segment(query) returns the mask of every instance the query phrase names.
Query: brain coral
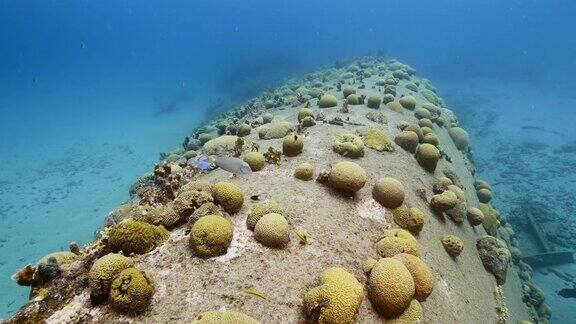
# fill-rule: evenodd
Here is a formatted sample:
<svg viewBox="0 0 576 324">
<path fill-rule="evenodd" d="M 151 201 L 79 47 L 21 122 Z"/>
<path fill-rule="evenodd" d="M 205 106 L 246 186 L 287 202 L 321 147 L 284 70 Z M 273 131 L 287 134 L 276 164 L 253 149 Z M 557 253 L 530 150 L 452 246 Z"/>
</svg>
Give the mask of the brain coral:
<svg viewBox="0 0 576 324">
<path fill-rule="evenodd" d="M 398 324 L 419 323 L 423 320 L 423 309 L 420 303 L 414 298 L 410 303 L 407 309 L 399 316 L 390 320 L 387 320 L 386 323 Z"/>
<path fill-rule="evenodd" d="M 418 146 L 416 152 L 416 159 L 421 166 L 428 172 L 434 172 L 434 171 L 441 156 L 439 150 L 435 146 L 431 144 L 423 143 Z"/>
<path fill-rule="evenodd" d="M 282 206 L 276 201 L 271 200 L 269 201 L 265 201 L 256 203 L 252 208 L 247 218 L 246 222 L 249 229 L 254 229 L 257 223 L 261 218 L 263 216 L 267 214 L 272 213 L 282 214 L 283 212 Z"/>
<path fill-rule="evenodd" d="M 204 144 L 202 150 L 205 155 L 225 155 L 226 153 L 234 151 L 238 137 L 230 135 L 224 135 L 210 140 Z"/>
<path fill-rule="evenodd" d="M 144 222 L 136 221 L 130 219 L 126 219 L 110 229 L 108 236 L 107 248 L 113 252 L 121 252 L 126 255 L 147 253 L 164 242 L 169 237 L 169 233 L 164 227 L 152 225 Z"/>
<path fill-rule="evenodd" d="M 422 230 L 424 223 L 424 213 L 415 207 L 408 207 L 404 205 L 398 207 L 393 210 L 393 214 L 394 222 L 404 229 L 408 230 L 413 233 L 418 234 Z"/>
<path fill-rule="evenodd" d="M 420 256 L 420 246 L 418 242 L 411 233 L 406 230 L 402 229 L 389 229 L 384 232 L 384 236 L 381 240 L 376 243 L 376 248 L 379 254 L 383 257 L 392 257 L 400 253 L 406 253 L 414 255 L 418 257 Z"/>
<path fill-rule="evenodd" d="M 365 171 L 357 163 L 345 161 L 336 163 L 332 168 L 329 175 L 330 184 L 335 188 L 342 191 L 350 193 L 354 193 L 361 189 L 365 185 L 367 176 Z"/>
<path fill-rule="evenodd" d="M 446 190 L 440 194 L 433 195 L 430 202 L 430 207 L 435 211 L 441 213 L 455 207 L 458 202 L 458 198 L 456 194 L 450 190 Z"/>
<path fill-rule="evenodd" d="M 403 97 L 399 99 L 399 102 L 402 106 L 403 107 L 410 110 L 414 110 L 416 106 L 416 101 L 414 97 L 409 95 L 407 96 L 403 96 Z"/>
<path fill-rule="evenodd" d="M 434 133 L 429 133 L 424 135 L 423 142 L 424 143 L 430 144 L 435 146 L 438 147 L 439 143 L 439 141 L 438 136 Z"/>
<path fill-rule="evenodd" d="M 262 127 L 259 131 L 259 138 L 267 140 L 270 139 L 275 139 L 282 138 L 288 134 L 293 131 L 293 126 L 288 122 L 276 122 Z"/>
<path fill-rule="evenodd" d="M 251 132 L 252 128 L 249 124 L 245 123 L 243 123 L 238 127 L 237 134 L 238 136 L 243 137 L 249 135 Z"/>
<path fill-rule="evenodd" d="M 391 110 L 399 113 L 403 113 L 404 111 L 403 107 L 402 106 L 397 100 L 394 100 L 387 103 L 386 104 L 387 107 Z"/>
<path fill-rule="evenodd" d="M 393 149 L 387 135 L 383 130 L 375 129 L 367 129 L 364 133 L 363 137 L 364 145 L 369 148 L 379 151 L 392 151 Z"/>
<path fill-rule="evenodd" d="M 495 237 L 497 236 L 498 228 L 500 227 L 499 214 L 491 205 L 487 204 L 480 203 L 477 208 L 483 213 L 484 217 L 482 223 L 485 230 L 488 234 Z"/>
<path fill-rule="evenodd" d="M 77 256 L 73 253 L 68 251 L 62 251 L 58 252 L 54 252 L 44 256 L 37 263 L 37 265 L 43 264 L 47 264 L 49 263 L 52 258 L 58 266 L 63 270 L 67 270 L 65 269 L 75 260 Z"/>
<path fill-rule="evenodd" d="M 441 239 L 441 241 L 445 249 L 450 255 L 455 256 L 459 256 L 462 251 L 464 247 L 462 240 L 458 237 L 454 235 L 447 235 Z"/>
<path fill-rule="evenodd" d="M 356 105 L 360 104 L 360 100 L 358 96 L 355 94 L 350 94 L 350 95 L 346 97 L 346 103 L 350 105 Z"/>
<path fill-rule="evenodd" d="M 419 142 L 422 142 L 423 138 L 424 135 L 421 127 L 417 124 L 410 124 L 403 129 L 405 131 L 411 131 L 415 132 L 418 136 Z"/>
<path fill-rule="evenodd" d="M 469 142 L 469 137 L 467 132 L 463 129 L 459 127 L 453 127 L 449 129 L 449 133 L 456 146 L 459 150 L 466 150 L 468 146 Z"/>
<path fill-rule="evenodd" d="M 489 203 L 492 198 L 492 194 L 490 190 L 485 188 L 484 188 L 477 190 L 477 196 L 480 202 L 483 203 Z"/>
<path fill-rule="evenodd" d="M 334 96 L 329 94 L 325 94 L 319 99 L 318 104 L 319 108 L 326 108 L 335 107 L 337 104 L 337 98 Z"/>
<path fill-rule="evenodd" d="M 294 172 L 294 177 L 301 180 L 307 181 L 312 179 L 314 171 L 313 170 L 313 166 L 311 163 L 305 162 L 306 163 L 302 163 L 297 166 Z"/>
<path fill-rule="evenodd" d="M 346 99 L 349 95 L 356 94 L 356 88 L 352 86 L 347 86 L 342 89 L 344 99 L 345 97 Z"/>
<path fill-rule="evenodd" d="M 291 134 L 284 137 L 282 145 L 283 149 L 283 154 L 290 157 L 295 156 L 301 153 L 304 145 L 304 136 L 296 134 Z"/>
<path fill-rule="evenodd" d="M 369 290 L 369 297 L 375 307 L 385 318 L 390 319 L 401 315 L 408 307 L 414 296 L 415 290 L 415 284 L 411 274 L 404 264 L 399 260 L 391 258 L 382 258 L 373 267 L 368 280 Z"/>
<path fill-rule="evenodd" d="M 233 230 L 231 223 L 226 219 L 217 215 L 208 215 L 202 217 L 195 222 L 191 229 L 190 233 L 189 242 L 190 246 L 196 255 L 203 258 L 213 257 L 218 255 L 225 254 L 232 240 Z"/>
<path fill-rule="evenodd" d="M 149 304 L 154 291 L 153 283 L 146 273 L 135 268 L 129 268 L 122 271 L 114 280 L 111 285 L 110 298 L 111 304 L 114 309 L 122 313 L 133 314 L 138 314 L 145 311 Z"/>
<path fill-rule="evenodd" d="M 314 288 L 307 292 L 304 297 L 304 311 L 309 321 L 313 323 L 331 323 L 354 324 L 356 321 L 357 314 L 364 295 L 363 287 L 353 275 L 341 268 L 329 268 L 322 273 L 321 280 L 321 285 Z"/>
<path fill-rule="evenodd" d="M 428 109 L 421 107 L 414 109 L 414 114 L 416 118 L 421 119 L 425 118 L 428 119 L 432 117 L 432 115 Z"/>
<path fill-rule="evenodd" d="M 241 188 L 231 182 L 223 181 L 215 184 L 212 188 L 212 194 L 216 203 L 223 207 L 225 211 L 231 214 L 238 212 L 241 208 L 243 204 L 244 200 L 244 194 Z"/>
<path fill-rule="evenodd" d="M 266 124 L 272 122 L 272 121 L 274 117 L 271 113 L 266 113 L 262 114 L 263 123 Z"/>
<path fill-rule="evenodd" d="M 418 135 L 413 131 L 409 131 L 405 130 L 400 133 L 396 135 L 394 139 L 395 143 L 401 147 L 405 150 L 411 153 L 415 152 L 419 142 Z"/>
<path fill-rule="evenodd" d="M 456 205 L 452 208 L 446 211 L 446 213 L 454 222 L 458 223 L 462 223 L 466 217 L 467 212 L 466 197 L 464 191 L 456 185 L 448 185 L 448 190 L 454 192 L 457 197 L 457 201 Z"/>
<path fill-rule="evenodd" d="M 261 322 L 243 313 L 237 311 L 231 310 L 227 310 L 225 311 L 208 311 L 200 314 L 191 322 L 194 324 L 224 324 L 228 323 L 235 324 L 258 324 Z"/>
<path fill-rule="evenodd" d="M 379 96 L 373 95 L 372 95 L 367 98 L 366 103 L 367 107 L 375 109 L 378 109 L 380 106 L 382 100 Z"/>
<path fill-rule="evenodd" d="M 301 122 L 306 117 L 314 117 L 312 109 L 308 108 L 301 108 L 298 113 L 298 121 Z"/>
<path fill-rule="evenodd" d="M 385 177 L 378 180 L 375 184 L 372 191 L 373 196 L 375 200 L 385 207 L 390 208 L 394 208 L 399 207 L 403 203 L 405 196 L 405 191 L 403 186 L 401 182 L 393 178 Z"/>
<path fill-rule="evenodd" d="M 290 234 L 289 236 L 290 227 L 287 221 L 282 215 L 275 213 L 270 213 L 261 217 L 254 229 L 254 238 L 259 242 L 268 247 L 281 247 L 287 244 L 290 240 Z"/>
<path fill-rule="evenodd" d="M 107 299 L 110 291 L 111 284 L 115 277 L 123 270 L 135 266 L 135 260 L 120 254 L 110 253 L 98 259 L 93 263 L 88 275 L 88 280 L 90 291 L 90 297 L 93 304 L 99 304 Z"/>
<path fill-rule="evenodd" d="M 262 170 L 265 166 L 265 158 L 263 154 L 259 152 L 250 152 L 245 155 L 243 160 L 249 165 L 252 171 L 258 171 Z"/>
<path fill-rule="evenodd" d="M 474 207 L 470 207 L 467 212 L 467 216 L 468 220 L 471 225 L 476 226 L 482 224 L 484 216 L 483 212 L 479 209 Z"/>
<path fill-rule="evenodd" d="M 410 254 L 405 253 L 401 253 L 394 256 L 393 258 L 398 260 L 402 262 L 406 267 L 411 274 L 415 284 L 415 293 L 414 298 L 421 302 L 426 300 L 426 299 L 431 293 L 433 289 L 434 283 L 432 273 L 430 269 L 423 260 L 417 257 Z"/>
<path fill-rule="evenodd" d="M 208 202 L 213 202 L 213 198 L 210 192 L 193 190 L 188 190 L 184 191 L 181 191 L 174 200 L 172 204 L 172 207 L 175 213 L 180 216 L 180 219 L 184 219 L 189 216 L 195 209 Z"/>
<path fill-rule="evenodd" d="M 360 137 L 356 135 L 352 134 L 340 134 L 335 136 L 333 147 L 334 151 L 339 154 L 346 157 L 355 158 L 362 157 L 364 154 L 364 143 Z"/>
<path fill-rule="evenodd" d="M 505 242 L 494 237 L 490 236 L 483 236 L 482 238 L 478 239 L 476 245 L 479 255 L 486 270 L 494 275 L 498 284 L 502 285 L 506 282 L 507 270 L 511 260 L 511 253 L 507 248 Z"/>
</svg>

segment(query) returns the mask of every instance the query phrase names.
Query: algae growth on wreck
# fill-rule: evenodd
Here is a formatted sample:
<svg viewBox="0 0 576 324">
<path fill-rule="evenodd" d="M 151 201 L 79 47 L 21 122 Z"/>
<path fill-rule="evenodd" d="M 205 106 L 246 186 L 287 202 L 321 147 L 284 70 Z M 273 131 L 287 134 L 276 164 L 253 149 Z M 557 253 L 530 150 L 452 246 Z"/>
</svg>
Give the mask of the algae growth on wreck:
<svg viewBox="0 0 576 324">
<path fill-rule="evenodd" d="M 576 270 L 573 263 L 574 131 L 568 122 L 576 117 L 569 107 L 576 102 L 570 94 L 575 46 L 566 41 L 566 51 L 541 51 L 572 31 L 563 2 L 542 8 L 535 3 L 502 5 L 495 1 L 410 5 L 398 2 L 309 2 L 187 3 L 178 0 L 171 4 L 94 2 L 26 4 L 9 1 L 0 4 L 3 54 L 0 103 L 3 110 L 1 183 L 2 210 L 1 317 L 12 323 L 142 322 L 149 323 L 565 323 L 572 321 Z M 557 21 L 560 26 L 542 25 L 542 18 Z"/>
</svg>

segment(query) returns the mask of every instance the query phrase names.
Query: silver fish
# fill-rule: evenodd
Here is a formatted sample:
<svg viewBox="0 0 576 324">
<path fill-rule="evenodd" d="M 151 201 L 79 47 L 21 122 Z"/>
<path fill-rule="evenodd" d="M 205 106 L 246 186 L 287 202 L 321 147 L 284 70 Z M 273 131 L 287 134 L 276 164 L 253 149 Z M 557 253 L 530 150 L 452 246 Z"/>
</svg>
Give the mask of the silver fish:
<svg viewBox="0 0 576 324">
<path fill-rule="evenodd" d="M 218 167 L 231 173 L 235 175 L 242 174 L 250 174 L 252 171 L 249 165 L 244 161 L 238 158 L 232 157 L 216 157 L 214 162 Z"/>
</svg>

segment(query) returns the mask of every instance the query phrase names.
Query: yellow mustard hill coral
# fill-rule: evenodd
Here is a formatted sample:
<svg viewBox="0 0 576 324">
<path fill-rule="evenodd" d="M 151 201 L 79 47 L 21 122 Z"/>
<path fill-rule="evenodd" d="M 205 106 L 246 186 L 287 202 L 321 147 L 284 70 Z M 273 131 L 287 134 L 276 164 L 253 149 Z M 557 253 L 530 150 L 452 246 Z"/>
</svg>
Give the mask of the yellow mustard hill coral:
<svg viewBox="0 0 576 324">
<path fill-rule="evenodd" d="M 244 200 L 244 194 L 242 189 L 238 186 L 231 182 L 223 181 L 215 184 L 212 188 L 212 194 L 216 203 L 220 205 L 227 212 L 231 214 L 237 213 L 241 208 L 243 204 Z"/>
<path fill-rule="evenodd" d="M 305 108 L 301 108 L 298 113 L 298 121 L 301 122 L 306 117 L 314 117 L 312 109 L 303 107 Z"/>
<path fill-rule="evenodd" d="M 261 217 L 254 229 L 254 238 L 259 242 L 266 246 L 271 247 L 280 248 L 287 244 L 290 240 L 290 227 L 286 219 L 282 215 L 275 213 L 270 213 Z"/>
<path fill-rule="evenodd" d="M 464 247 L 462 240 L 458 237 L 454 235 L 447 235 L 441 239 L 442 244 L 447 252 L 452 256 L 459 256 L 462 251 Z"/>
<path fill-rule="evenodd" d="M 358 158 L 364 156 L 364 143 L 360 137 L 354 134 L 337 134 L 335 138 L 333 146 L 333 150 L 337 153 L 343 156 L 351 158 Z"/>
<path fill-rule="evenodd" d="M 426 300 L 428 296 L 432 293 L 434 285 L 433 275 L 430 269 L 423 260 L 417 257 L 410 254 L 405 253 L 401 253 L 393 257 L 403 263 L 411 274 L 415 284 L 415 293 L 414 298 L 421 302 Z"/>
<path fill-rule="evenodd" d="M 479 203 L 478 207 L 484 216 L 482 224 L 486 232 L 493 237 L 497 237 L 498 229 L 500 227 L 499 214 L 491 205 L 487 204 Z"/>
<path fill-rule="evenodd" d="M 202 150 L 205 155 L 224 155 L 230 152 L 233 152 L 237 142 L 238 138 L 237 136 L 228 135 L 224 135 L 210 140 L 204 144 Z"/>
<path fill-rule="evenodd" d="M 331 323 L 352 324 L 356 322 L 357 313 L 363 298 L 364 293 L 362 284 L 351 274 L 344 269 L 340 268 L 329 268 L 322 273 L 321 280 L 321 285 L 314 288 L 307 292 L 304 297 L 304 311 L 308 320 L 313 323 L 322 323 L 326 324 Z"/>
<path fill-rule="evenodd" d="M 477 226 L 483 223 L 484 215 L 483 212 L 478 208 L 472 207 L 467 210 L 467 218 L 469 222 L 472 226 Z"/>
<path fill-rule="evenodd" d="M 353 94 L 356 94 L 356 88 L 352 86 L 347 86 L 342 89 L 344 99 Z"/>
<path fill-rule="evenodd" d="M 423 319 L 423 309 L 420 303 L 414 298 L 410 303 L 406 310 L 399 316 L 390 320 L 387 320 L 386 323 L 399 324 L 420 323 Z"/>
<path fill-rule="evenodd" d="M 264 215 L 272 213 L 282 214 L 283 210 L 282 206 L 277 202 L 273 200 L 265 201 L 256 203 L 252 208 L 247 218 L 246 223 L 248 228 L 252 230 L 254 229 L 257 223 Z"/>
<path fill-rule="evenodd" d="M 420 245 L 411 233 L 406 230 L 402 229 L 389 229 L 384 232 L 384 236 L 381 240 L 376 243 L 376 248 L 378 253 L 383 257 L 392 257 L 400 253 L 406 253 L 414 255 L 418 257 L 420 256 Z"/>
<path fill-rule="evenodd" d="M 369 129 L 364 132 L 363 139 L 364 145 L 369 148 L 379 151 L 392 151 L 393 149 L 390 141 L 387 134 L 383 130 L 375 129 Z"/>
<path fill-rule="evenodd" d="M 408 207 L 405 205 L 401 205 L 403 206 L 398 207 L 393 210 L 393 214 L 394 222 L 401 227 L 417 235 L 422 229 L 424 224 L 424 213 L 415 207 Z"/>
<path fill-rule="evenodd" d="M 399 99 L 399 102 L 402 106 L 403 107 L 410 110 L 414 110 L 416 106 L 416 101 L 414 97 L 409 95 L 407 96 L 403 96 L 403 97 Z"/>
<path fill-rule="evenodd" d="M 395 136 L 394 140 L 396 144 L 405 150 L 411 153 L 415 153 L 417 147 L 419 143 L 419 141 L 417 133 L 413 131 L 405 130 Z"/>
<path fill-rule="evenodd" d="M 113 280 L 122 270 L 135 266 L 135 260 L 120 254 L 110 253 L 101 257 L 93 263 L 88 275 L 88 280 L 90 291 L 90 297 L 93 304 L 99 304 L 107 299 L 110 291 L 110 287 Z"/>
<path fill-rule="evenodd" d="M 389 177 L 385 177 L 379 179 L 375 184 L 372 191 L 373 196 L 375 200 L 385 207 L 392 209 L 398 207 L 403 203 L 405 196 L 405 192 L 404 187 L 401 182 L 393 178 Z"/>
<path fill-rule="evenodd" d="M 469 142 L 469 137 L 467 132 L 463 129 L 459 127 L 453 127 L 449 129 L 449 134 L 457 148 L 460 150 L 465 150 L 468 148 Z"/>
<path fill-rule="evenodd" d="M 319 108 L 328 108 L 337 106 L 337 98 L 334 96 L 330 94 L 324 94 L 326 95 L 322 95 L 319 100 L 318 103 Z"/>
<path fill-rule="evenodd" d="M 302 163 L 297 166 L 294 172 L 294 177 L 301 180 L 307 181 L 312 180 L 314 172 L 312 163 L 304 162 L 306 163 Z"/>
<path fill-rule="evenodd" d="M 423 143 L 418 146 L 416 152 L 416 159 L 422 168 L 429 172 L 434 172 L 434 171 L 441 156 L 439 150 L 435 146 L 431 144 Z"/>
<path fill-rule="evenodd" d="M 363 168 L 353 162 L 345 161 L 343 162 L 339 162 L 334 165 L 330 171 L 329 178 L 331 186 L 337 189 L 347 193 L 354 193 L 361 189 L 365 185 L 367 178 L 366 173 Z"/>
<path fill-rule="evenodd" d="M 106 247 L 112 252 L 121 252 L 126 255 L 147 253 L 163 243 L 169 236 L 169 232 L 164 227 L 152 225 L 144 222 L 136 221 L 130 219 L 126 219 L 115 226 L 109 231 L 109 235 Z"/>
<path fill-rule="evenodd" d="M 259 134 L 259 138 L 267 140 L 270 139 L 275 139 L 282 138 L 288 134 L 293 131 L 293 127 L 291 123 L 287 122 L 275 122 L 261 128 L 260 127 Z"/>
<path fill-rule="evenodd" d="M 110 294 L 110 301 L 113 308 L 120 313 L 131 314 L 139 314 L 145 311 L 150 303 L 151 298 L 154 292 L 154 288 L 153 283 L 146 273 L 135 268 L 129 268 L 122 271 L 112 282 Z"/>
<path fill-rule="evenodd" d="M 263 154 L 259 152 L 250 152 L 245 155 L 243 160 L 249 165 L 252 171 L 258 171 L 262 170 L 265 166 L 265 158 Z"/>
<path fill-rule="evenodd" d="M 190 232 L 189 241 L 190 246 L 196 255 L 203 258 L 207 258 L 225 254 L 232 240 L 233 234 L 232 224 L 226 219 L 217 215 L 207 215 L 198 219 L 193 225 Z"/>
<path fill-rule="evenodd" d="M 294 133 L 295 134 L 290 134 L 284 137 L 282 145 L 282 152 L 285 156 L 289 156 L 290 157 L 295 156 L 301 153 L 304 145 L 304 137 L 305 136 Z"/>
<path fill-rule="evenodd" d="M 379 108 L 382 101 L 381 97 L 380 97 L 376 95 L 370 95 L 366 100 L 366 104 L 368 108 L 377 109 Z"/>
<path fill-rule="evenodd" d="M 452 190 L 446 190 L 440 194 L 433 195 L 431 199 L 430 204 L 431 209 L 439 213 L 444 212 L 455 207 L 458 202 L 458 197 Z"/>
<path fill-rule="evenodd" d="M 47 264 L 53 261 L 63 270 L 66 270 L 70 264 L 76 260 L 77 255 L 71 252 L 67 251 L 61 251 L 59 252 L 54 252 L 44 256 L 37 263 L 37 265 L 43 264 Z"/>
<path fill-rule="evenodd" d="M 191 322 L 194 324 L 259 324 L 259 321 L 243 313 L 237 311 L 231 310 L 224 311 L 208 311 L 200 314 Z"/>
<path fill-rule="evenodd" d="M 381 258 L 374 266 L 370 274 L 368 282 L 369 288 L 369 297 L 378 312 L 386 318 L 391 319 L 400 315 L 407 309 L 414 296 L 415 290 L 415 285 L 411 274 L 404 264 L 399 260 L 391 258 Z"/>
</svg>

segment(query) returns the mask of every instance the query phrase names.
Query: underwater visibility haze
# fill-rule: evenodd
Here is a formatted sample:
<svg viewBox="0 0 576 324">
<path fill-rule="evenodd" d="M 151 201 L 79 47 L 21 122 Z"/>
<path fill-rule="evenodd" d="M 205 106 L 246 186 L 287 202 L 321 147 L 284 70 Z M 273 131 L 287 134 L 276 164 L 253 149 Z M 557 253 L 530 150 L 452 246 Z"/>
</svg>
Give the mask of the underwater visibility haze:
<svg viewBox="0 0 576 324">
<path fill-rule="evenodd" d="M 280 322 L 430 322 L 571 323 L 576 317 L 576 270 L 572 253 L 576 246 L 576 109 L 576 2 L 567 0 L 547 1 L 399 1 L 260 1 L 36 1 L 2 0 L 0 6 L 0 318 L 9 322 L 117 322 L 128 316 L 139 322 L 275 323 Z"/>
</svg>

